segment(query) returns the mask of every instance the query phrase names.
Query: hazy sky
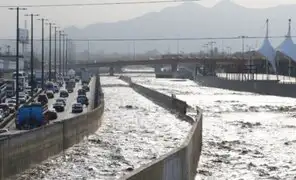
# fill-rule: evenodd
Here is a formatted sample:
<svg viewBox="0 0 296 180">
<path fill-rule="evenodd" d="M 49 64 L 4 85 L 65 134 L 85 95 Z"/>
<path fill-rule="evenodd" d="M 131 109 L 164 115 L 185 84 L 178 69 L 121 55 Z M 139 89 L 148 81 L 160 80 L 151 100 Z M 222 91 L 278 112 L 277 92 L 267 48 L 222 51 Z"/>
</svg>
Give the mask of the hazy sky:
<svg viewBox="0 0 296 180">
<path fill-rule="evenodd" d="M 21 25 L 23 28 L 25 19 L 29 19 L 23 16 L 24 13 L 39 13 L 43 17 L 45 17 L 58 24 L 59 26 L 64 27 L 74 25 L 80 28 L 82 28 L 90 24 L 101 22 L 111 22 L 120 20 L 124 20 L 139 16 L 151 11 L 159 11 L 165 7 L 178 5 L 178 3 L 172 3 L 168 4 L 159 4 L 125 5 L 100 6 L 86 7 L 59 7 L 51 8 L 30 8 L 26 11 L 21 13 Z M 57 4 L 80 3 L 112 2 L 137 1 L 137 0 L 77 0 L 12 0 L 8 1 L 1 0 L 0 5 L 42 4 Z M 262 8 L 279 5 L 280 4 L 296 4 L 296 0 L 231 0 L 238 4 L 242 5 L 246 7 L 258 8 Z M 7 10 L 3 7 L 0 12 L 1 19 L 0 26 L 10 30 L 7 32 L 2 32 L 0 37 L 11 36 L 15 34 L 10 32 L 15 28 L 15 12 Z M 213 6 L 221 0 L 201 0 L 200 4 L 209 7 Z M 39 22 L 35 22 L 38 27 Z"/>
</svg>

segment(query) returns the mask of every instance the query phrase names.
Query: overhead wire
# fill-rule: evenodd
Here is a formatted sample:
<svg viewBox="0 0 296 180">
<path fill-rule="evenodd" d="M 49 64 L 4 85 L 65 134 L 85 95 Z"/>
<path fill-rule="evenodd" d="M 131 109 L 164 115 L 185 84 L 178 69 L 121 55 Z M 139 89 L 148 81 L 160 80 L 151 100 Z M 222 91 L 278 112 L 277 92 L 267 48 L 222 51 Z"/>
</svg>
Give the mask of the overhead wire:
<svg viewBox="0 0 296 180">
<path fill-rule="evenodd" d="M 201 0 L 153 0 L 151 1 L 134 1 L 136 2 L 129 1 L 111 2 L 93 3 L 82 3 L 74 4 L 76 3 L 64 4 L 28 4 L 10 5 L 0 5 L 0 8 L 23 7 L 24 8 L 40 8 L 59 7 L 73 7 L 92 6 L 102 6 L 119 5 L 123 5 L 142 4 L 154 4 L 169 3 L 173 3 L 192 2 L 197 2 Z"/>
<path fill-rule="evenodd" d="M 85 39 L 77 38 L 69 38 L 69 40 L 74 41 L 95 41 L 108 42 L 112 41 L 116 42 L 125 41 L 174 41 L 178 40 L 182 41 L 186 41 L 205 40 L 238 40 L 243 38 L 238 36 L 234 36 L 232 37 L 187 37 L 181 38 L 183 37 L 161 38 L 83 38 Z M 245 36 L 245 39 L 263 39 L 266 37 L 264 36 Z M 286 37 L 284 36 L 269 36 L 269 38 L 273 39 L 284 38 Z M 0 40 L 14 40 L 16 39 L 4 38 L 0 38 Z M 34 39 L 34 41 L 41 41 L 41 39 Z M 290 36 L 292 37 L 296 37 L 296 36 Z M 48 42 L 48 39 L 44 39 L 47 40 Z"/>
</svg>

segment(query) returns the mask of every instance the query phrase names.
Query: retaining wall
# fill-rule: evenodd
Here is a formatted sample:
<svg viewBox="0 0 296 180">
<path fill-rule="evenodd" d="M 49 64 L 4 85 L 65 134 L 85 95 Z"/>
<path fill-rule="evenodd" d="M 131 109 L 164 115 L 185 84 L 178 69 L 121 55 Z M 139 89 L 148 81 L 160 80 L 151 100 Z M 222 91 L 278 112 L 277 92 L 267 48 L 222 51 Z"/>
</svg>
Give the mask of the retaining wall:
<svg viewBox="0 0 296 180">
<path fill-rule="evenodd" d="M 100 127 L 101 123 L 101 117 L 103 113 L 104 109 L 104 99 L 98 99 L 94 98 L 94 101 L 98 101 L 100 100 L 101 104 L 96 108 L 90 112 L 82 114 L 72 118 L 61 121 L 36 129 L 18 134 L 11 135 L 0 141 L 0 176 L 2 180 L 8 177 L 19 173 L 25 170 L 30 167 L 30 166 L 41 162 L 52 156 L 57 154 L 65 150 L 75 144 L 80 142 L 84 137 L 95 132 Z M 94 97 L 98 97 L 99 92 L 96 90 L 94 93 Z M 100 81 L 96 80 L 96 84 Z"/>
<path fill-rule="evenodd" d="M 130 84 L 133 89 L 144 96 L 147 97 L 155 102 L 165 108 L 174 110 L 184 119 L 192 123 L 192 127 L 185 141 L 182 146 L 161 157 L 123 177 L 120 179 L 135 180 L 194 180 L 196 173 L 197 168 L 201 153 L 202 145 L 202 115 L 201 110 L 197 107 L 197 114 L 195 119 L 183 113 L 187 111 L 183 109 L 188 107 L 186 102 L 177 99 L 173 94 L 172 97 L 163 94 L 151 89 L 142 86 L 138 84 L 133 83 L 129 77 L 122 76 L 119 78 Z"/>
<path fill-rule="evenodd" d="M 244 91 L 251 92 L 268 95 L 282 96 L 285 97 L 291 97 L 295 98 L 296 96 L 296 84 L 286 84 L 278 83 L 278 81 L 256 80 L 245 81 L 235 80 L 231 80 L 223 79 L 218 77 L 210 76 L 198 76 L 195 81 L 204 86 L 214 87 L 219 88 L 232 90 L 239 91 Z"/>
</svg>

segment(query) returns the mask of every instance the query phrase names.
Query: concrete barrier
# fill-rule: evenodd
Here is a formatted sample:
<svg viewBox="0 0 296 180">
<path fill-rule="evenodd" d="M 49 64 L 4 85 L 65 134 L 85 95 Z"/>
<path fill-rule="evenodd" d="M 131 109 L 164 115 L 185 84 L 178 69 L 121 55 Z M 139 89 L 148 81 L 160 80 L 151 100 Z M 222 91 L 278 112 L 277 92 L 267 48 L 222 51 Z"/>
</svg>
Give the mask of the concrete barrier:
<svg viewBox="0 0 296 180">
<path fill-rule="evenodd" d="M 130 77 L 121 77 L 119 78 L 129 83 L 132 88 L 139 93 L 165 108 L 170 109 L 177 112 L 184 119 L 192 123 L 192 127 L 185 141 L 182 146 L 176 149 L 144 166 L 121 178 L 121 180 L 163 180 L 194 180 L 196 173 L 197 168 L 201 153 L 202 145 L 202 114 L 201 110 L 197 107 L 197 113 L 195 119 L 191 117 L 186 115 L 186 110 L 183 109 L 188 107 L 185 101 L 178 100 L 173 94 L 172 97 L 160 93 L 156 91 L 131 82 Z"/>
<path fill-rule="evenodd" d="M 255 80 L 245 81 L 235 80 L 231 80 L 223 79 L 218 77 L 210 76 L 200 76 L 196 77 L 196 82 L 197 82 L 201 85 L 211 87 L 226 89 L 237 91 L 241 91 L 252 92 L 267 95 L 271 95 L 287 97 L 291 97 L 295 98 L 296 96 L 296 84 L 284 84 L 277 82 L 279 81 Z"/>
<path fill-rule="evenodd" d="M 52 156 L 57 154 L 65 150 L 75 144 L 80 142 L 84 137 L 95 132 L 99 127 L 101 123 L 101 117 L 103 113 L 104 109 L 104 99 L 99 100 L 94 98 L 94 101 L 100 101 L 101 103 L 98 107 L 91 111 L 92 112 L 82 114 L 72 118 L 63 120 L 40 128 L 8 136 L 0 140 L 0 176 L 2 180 L 6 178 L 22 172 L 30 167 L 30 166 L 41 162 Z M 97 89 L 94 93 L 100 93 Z"/>
</svg>

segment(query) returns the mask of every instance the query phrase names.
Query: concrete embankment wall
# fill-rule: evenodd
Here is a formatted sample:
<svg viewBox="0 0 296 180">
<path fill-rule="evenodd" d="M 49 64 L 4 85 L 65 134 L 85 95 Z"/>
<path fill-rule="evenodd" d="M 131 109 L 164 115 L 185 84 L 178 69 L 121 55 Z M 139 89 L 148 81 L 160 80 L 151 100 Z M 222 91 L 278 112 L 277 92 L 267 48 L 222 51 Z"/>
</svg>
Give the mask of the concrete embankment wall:
<svg viewBox="0 0 296 180">
<path fill-rule="evenodd" d="M 41 162 L 52 156 L 57 154 L 65 150 L 75 144 L 80 142 L 84 137 L 95 132 L 101 124 L 101 119 L 104 109 L 104 100 L 99 95 L 99 76 L 96 80 L 95 90 L 93 96 L 95 97 L 92 105 L 94 108 L 91 112 L 85 113 L 69 119 L 62 120 L 40 128 L 6 137 L 0 140 L 0 177 L 3 179 L 21 172 L 29 168 L 30 166 Z M 101 101 L 99 105 L 96 101 Z"/>
<path fill-rule="evenodd" d="M 249 81 L 229 80 L 220 78 L 212 76 L 200 76 L 196 77 L 196 83 L 197 81 L 200 85 L 219 88 L 232 90 L 239 91 L 244 91 L 251 92 L 268 95 L 282 96 L 285 97 L 291 97 L 295 98 L 296 96 L 296 84 L 285 84 L 279 83 L 276 81 L 269 81 L 265 80 L 259 81 L 261 80 L 255 81 Z"/>
<path fill-rule="evenodd" d="M 134 171 L 130 174 L 121 179 L 134 180 L 194 180 L 195 175 L 201 153 L 202 145 L 202 114 L 199 108 L 195 119 L 191 117 L 186 115 L 186 110 L 187 106 L 186 102 L 179 100 L 173 95 L 171 97 L 163 94 L 151 89 L 142 86 L 138 84 L 133 83 L 129 77 L 122 76 L 119 78 L 130 84 L 133 89 L 144 96 L 152 100 L 163 107 L 175 111 L 179 114 L 181 118 L 187 121 L 192 123 L 192 127 L 185 141 L 182 146 L 176 149 L 144 166 Z"/>
</svg>

